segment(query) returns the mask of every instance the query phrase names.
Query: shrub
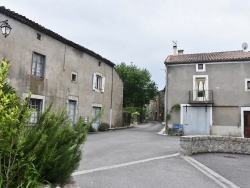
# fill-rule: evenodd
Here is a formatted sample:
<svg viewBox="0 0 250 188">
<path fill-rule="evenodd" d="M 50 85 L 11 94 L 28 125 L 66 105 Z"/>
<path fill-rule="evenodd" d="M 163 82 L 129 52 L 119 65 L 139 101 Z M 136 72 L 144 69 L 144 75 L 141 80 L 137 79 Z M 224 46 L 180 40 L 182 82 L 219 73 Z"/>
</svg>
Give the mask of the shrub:
<svg viewBox="0 0 250 188">
<path fill-rule="evenodd" d="M 176 130 L 171 128 L 167 128 L 166 133 L 167 135 L 176 136 L 182 136 L 183 134 L 183 129 L 180 129 Z"/>
<path fill-rule="evenodd" d="M 15 90 L 9 85 L 5 81 L 9 67 L 8 62 L 4 60 L 0 63 L 0 187 L 8 188 L 11 187 L 35 187 L 39 184 L 39 180 L 40 176 L 35 167 L 33 163 L 36 157 L 31 151 L 27 153 L 24 152 L 24 148 L 26 147 L 28 141 L 26 137 L 27 133 L 26 125 L 28 117 L 29 117 L 32 111 L 28 107 L 28 102 L 22 101 L 17 95 Z"/>
<path fill-rule="evenodd" d="M 51 111 L 52 103 L 49 106 L 45 111 L 38 119 L 37 123 L 31 126 L 27 126 L 28 119 L 32 113 L 32 109 L 29 108 L 29 99 L 22 101 L 17 95 L 15 90 L 9 85 L 5 81 L 9 66 L 7 61 L 3 60 L 0 65 L 0 186 L 5 188 L 14 187 L 20 188 L 21 187 L 31 188 L 36 187 L 43 182 L 56 183 L 63 181 L 70 176 L 73 171 L 77 169 L 82 156 L 82 152 L 81 148 L 82 144 L 86 139 L 86 134 L 90 124 L 99 117 L 94 118 L 89 124 L 83 126 L 84 122 L 84 119 L 79 119 L 76 124 L 72 127 L 68 120 L 68 116 L 65 110 L 60 110 L 56 112 Z"/>
<path fill-rule="evenodd" d="M 98 131 L 107 131 L 109 128 L 110 127 L 108 123 L 101 123 L 98 128 Z"/>
<path fill-rule="evenodd" d="M 32 150 L 36 157 L 33 163 L 41 177 L 45 180 L 51 183 L 63 182 L 66 179 L 78 168 L 80 161 L 82 157 L 82 152 L 81 148 L 82 144 L 86 139 L 86 135 L 88 127 L 83 125 L 84 121 L 83 119 L 79 119 L 73 128 L 68 120 L 68 116 L 65 110 L 56 112 L 51 112 L 52 102 L 49 107 L 45 111 L 38 119 L 37 123 L 33 127 L 29 128 L 30 133 L 27 136 L 28 143 L 24 149 L 25 154 Z"/>
<path fill-rule="evenodd" d="M 91 123 L 88 128 L 88 132 L 96 132 L 96 131 L 93 127 Z"/>
</svg>

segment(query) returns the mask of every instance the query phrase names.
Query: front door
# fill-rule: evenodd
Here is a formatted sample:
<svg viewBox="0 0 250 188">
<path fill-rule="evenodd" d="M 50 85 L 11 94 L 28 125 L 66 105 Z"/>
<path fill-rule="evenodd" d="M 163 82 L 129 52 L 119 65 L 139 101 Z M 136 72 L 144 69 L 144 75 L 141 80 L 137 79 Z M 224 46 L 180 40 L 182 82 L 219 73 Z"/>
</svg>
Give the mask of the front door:
<svg viewBox="0 0 250 188">
<path fill-rule="evenodd" d="M 244 137 L 246 138 L 250 138 L 250 111 L 244 111 Z"/>
<path fill-rule="evenodd" d="M 92 116 L 93 118 L 97 117 L 101 110 L 101 107 L 93 107 L 92 112 Z M 100 124 L 100 118 L 97 118 L 95 122 L 92 123 L 92 127 L 97 131 Z"/>
</svg>

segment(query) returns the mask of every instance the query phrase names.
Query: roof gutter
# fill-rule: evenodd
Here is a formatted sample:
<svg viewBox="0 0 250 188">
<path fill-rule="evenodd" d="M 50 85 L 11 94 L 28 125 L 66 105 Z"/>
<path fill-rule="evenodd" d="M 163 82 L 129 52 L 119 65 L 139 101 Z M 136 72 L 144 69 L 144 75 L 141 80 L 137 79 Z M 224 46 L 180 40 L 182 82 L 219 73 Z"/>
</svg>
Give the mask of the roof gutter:
<svg viewBox="0 0 250 188">
<path fill-rule="evenodd" d="M 61 42 L 79 50 L 80 51 L 84 52 L 89 55 L 98 59 L 99 60 L 104 62 L 112 67 L 116 66 L 115 65 L 114 63 L 98 54 L 84 47 L 69 40 L 50 30 L 27 18 L 26 17 L 16 13 L 15 12 L 5 8 L 4 6 L 0 6 L 0 13 L 9 17 L 26 25 L 34 29 L 51 37 Z"/>
</svg>

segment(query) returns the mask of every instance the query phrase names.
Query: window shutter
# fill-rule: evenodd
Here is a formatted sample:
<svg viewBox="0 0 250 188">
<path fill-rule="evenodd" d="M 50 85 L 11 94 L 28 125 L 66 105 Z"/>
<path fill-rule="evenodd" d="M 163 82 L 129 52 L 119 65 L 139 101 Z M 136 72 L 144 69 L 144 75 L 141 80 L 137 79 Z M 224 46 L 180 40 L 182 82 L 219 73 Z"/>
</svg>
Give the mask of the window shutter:
<svg viewBox="0 0 250 188">
<path fill-rule="evenodd" d="M 105 84 L 105 77 L 102 77 L 102 85 L 101 92 L 104 92 Z"/>
<path fill-rule="evenodd" d="M 44 78 L 45 68 L 45 57 L 41 56 L 41 63 L 42 61 L 41 66 L 42 66 L 41 69 L 41 78 Z"/>
<path fill-rule="evenodd" d="M 94 72 L 93 76 L 93 80 L 92 89 L 95 90 L 97 89 L 95 89 L 96 87 L 96 74 Z"/>
</svg>

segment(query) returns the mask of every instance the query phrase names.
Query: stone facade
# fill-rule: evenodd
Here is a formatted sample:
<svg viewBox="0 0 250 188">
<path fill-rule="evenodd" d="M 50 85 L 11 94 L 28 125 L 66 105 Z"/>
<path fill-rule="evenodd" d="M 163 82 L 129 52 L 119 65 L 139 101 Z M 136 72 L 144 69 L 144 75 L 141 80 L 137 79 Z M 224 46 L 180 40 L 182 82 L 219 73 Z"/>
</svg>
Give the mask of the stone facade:
<svg viewBox="0 0 250 188">
<path fill-rule="evenodd" d="M 215 152 L 228 153 L 249 154 L 250 154 L 250 138 L 231 137 L 215 136 L 184 136 L 180 137 L 180 154 L 183 155 L 190 155 L 198 153 L 204 153 Z"/>
<path fill-rule="evenodd" d="M 165 98 L 165 87 L 164 89 L 158 92 L 158 120 L 161 122 L 165 121 L 164 120 L 164 114 Z"/>
</svg>

